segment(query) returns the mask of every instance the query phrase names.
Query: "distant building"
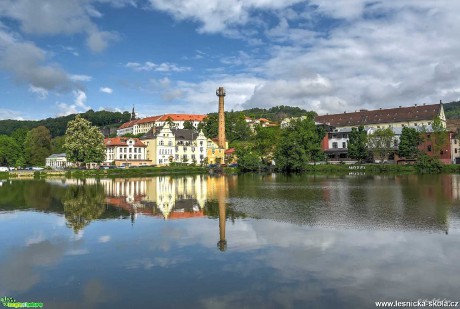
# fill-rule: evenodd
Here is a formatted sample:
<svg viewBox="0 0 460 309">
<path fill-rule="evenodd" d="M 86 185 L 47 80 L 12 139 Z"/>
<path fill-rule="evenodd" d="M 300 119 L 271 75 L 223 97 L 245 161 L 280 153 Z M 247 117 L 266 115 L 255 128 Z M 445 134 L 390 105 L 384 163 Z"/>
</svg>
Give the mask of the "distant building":
<svg viewBox="0 0 460 309">
<path fill-rule="evenodd" d="M 207 139 L 207 156 L 208 164 L 222 164 L 226 162 L 225 159 L 225 152 L 227 148 L 228 150 L 228 143 L 227 141 L 224 148 L 219 147 L 218 143 L 218 139 Z"/>
<path fill-rule="evenodd" d="M 75 165 L 72 163 L 67 161 L 66 157 L 66 153 L 62 153 L 58 154 L 53 154 L 50 156 L 46 158 L 46 162 L 45 167 L 50 167 L 54 169 L 63 169 L 67 167 L 72 167 Z"/>
<path fill-rule="evenodd" d="M 146 152 L 145 148 L 148 147 L 137 138 L 130 138 L 116 137 L 114 138 L 108 138 L 104 139 L 104 143 L 106 147 L 106 159 L 103 165 L 108 165 L 112 164 L 118 166 L 133 166 L 152 165 L 151 161 L 146 159 Z"/>
<path fill-rule="evenodd" d="M 261 118 L 255 119 L 249 117 L 245 117 L 245 120 L 248 125 L 252 131 L 254 131 L 256 126 L 260 125 L 262 127 L 269 127 L 278 126 L 280 125 L 276 123 L 269 120 L 265 118 Z"/>
<path fill-rule="evenodd" d="M 402 107 L 386 109 L 372 110 L 367 110 L 363 109 L 357 112 L 346 112 L 339 114 L 334 114 L 318 116 L 315 119 L 316 122 L 327 124 L 338 128 L 336 129 L 357 127 L 361 125 L 369 127 L 381 128 L 396 127 L 401 128 L 407 126 L 422 127 L 431 125 L 433 120 L 438 116 L 446 128 L 446 119 L 444 111 L 443 104 L 439 103 L 440 104 L 420 105 L 416 105 L 408 107 Z"/>
<path fill-rule="evenodd" d="M 152 127 L 163 127 L 167 122 L 171 122 L 172 124 L 171 128 L 184 129 L 184 123 L 187 121 L 191 122 L 194 127 L 197 128 L 199 123 L 201 123 L 206 117 L 206 115 L 200 114 L 163 114 L 165 115 L 153 116 L 140 119 L 135 119 L 125 123 L 120 126 L 117 131 L 117 136 L 122 136 L 129 133 L 134 135 L 143 133 L 147 133 Z"/>
</svg>

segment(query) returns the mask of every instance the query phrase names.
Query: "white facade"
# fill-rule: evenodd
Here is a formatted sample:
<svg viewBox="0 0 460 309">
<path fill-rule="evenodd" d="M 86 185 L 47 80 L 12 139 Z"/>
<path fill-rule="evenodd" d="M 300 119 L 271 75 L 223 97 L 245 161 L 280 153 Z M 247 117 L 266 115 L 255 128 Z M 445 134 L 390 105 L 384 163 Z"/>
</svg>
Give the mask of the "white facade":
<svg viewBox="0 0 460 309">
<path fill-rule="evenodd" d="M 104 141 L 106 148 L 106 156 L 105 163 L 110 163 L 116 160 L 146 160 L 146 156 L 145 145 L 137 139 L 131 138 L 122 138 L 119 137 L 115 138 L 109 138 Z"/>
<path fill-rule="evenodd" d="M 48 167 L 50 167 L 54 169 L 62 169 L 68 167 L 74 166 L 74 164 L 67 161 L 65 152 L 60 154 L 53 154 L 50 156 L 46 158 L 46 162 L 45 166 Z"/>
<path fill-rule="evenodd" d="M 206 138 L 203 133 L 204 132 L 197 133 L 192 130 L 182 129 L 171 129 L 167 122 L 164 127 L 153 130 L 141 138 L 147 146 L 147 159 L 152 161 L 153 164 L 160 165 L 168 165 L 172 162 L 201 164 L 206 156 L 207 147 Z"/>
</svg>

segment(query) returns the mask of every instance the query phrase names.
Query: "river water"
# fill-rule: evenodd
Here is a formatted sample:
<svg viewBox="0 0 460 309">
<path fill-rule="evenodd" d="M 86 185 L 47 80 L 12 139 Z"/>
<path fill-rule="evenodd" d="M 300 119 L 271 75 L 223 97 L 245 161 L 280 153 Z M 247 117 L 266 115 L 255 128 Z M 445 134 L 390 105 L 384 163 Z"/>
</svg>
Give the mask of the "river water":
<svg viewBox="0 0 460 309">
<path fill-rule="evenodd" d="M 376 176 L 354 175 L 340 177 L 299 175 L 252 175 L 212 177 L 207 176 L 132 178 L 127 179 L 3 180 L 0 185 L 0 296 L 12 297 L 19 302 L 42 302 L 46 308 L 375 308 L 375 301 L 460 300 L 460 175 L 400 176 Z"/>
</svg>

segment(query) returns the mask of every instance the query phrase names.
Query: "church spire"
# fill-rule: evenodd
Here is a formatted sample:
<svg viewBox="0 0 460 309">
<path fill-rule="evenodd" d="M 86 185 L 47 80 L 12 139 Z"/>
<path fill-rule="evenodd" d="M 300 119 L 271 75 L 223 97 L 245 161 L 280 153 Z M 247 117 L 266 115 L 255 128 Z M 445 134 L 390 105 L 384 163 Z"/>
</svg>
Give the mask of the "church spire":
<svg viewBox="0 0 460 309">
<path fill-rule="evenodd" d="M 134 105 L 133 103 L 133 106 L 131 116 L 131 120 L 135 120 L 136 118 L 135 110 Z"/>
</svg>

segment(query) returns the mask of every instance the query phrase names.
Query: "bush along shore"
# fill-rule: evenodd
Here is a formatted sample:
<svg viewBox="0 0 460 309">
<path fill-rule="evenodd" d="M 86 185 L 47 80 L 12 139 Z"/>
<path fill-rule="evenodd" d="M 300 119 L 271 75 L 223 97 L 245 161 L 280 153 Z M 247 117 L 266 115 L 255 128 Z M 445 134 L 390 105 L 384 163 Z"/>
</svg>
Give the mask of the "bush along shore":
<svg viewBox="0 0 460 309">
<path fill-rule="evenodd" d="M 31 171 L 25 171 L 3 172 L 0 173 L 0 179 L 15 178 L 51 178 L 55 177 L 78 178 L 85 178 L 94 177 L 101 178 L 134 177 L 144 177 L 164 175 L 177 175 L 200 174 L 204 174 L 208 173 L 208 169 L 204 167 L 188 166 L 175 166 L 173 167 L 149 167 L 137 168 L 115 169 L 110 169 L 106 170 L 102 169 L 72 170 L 53 170 Z"/>
</svg>

